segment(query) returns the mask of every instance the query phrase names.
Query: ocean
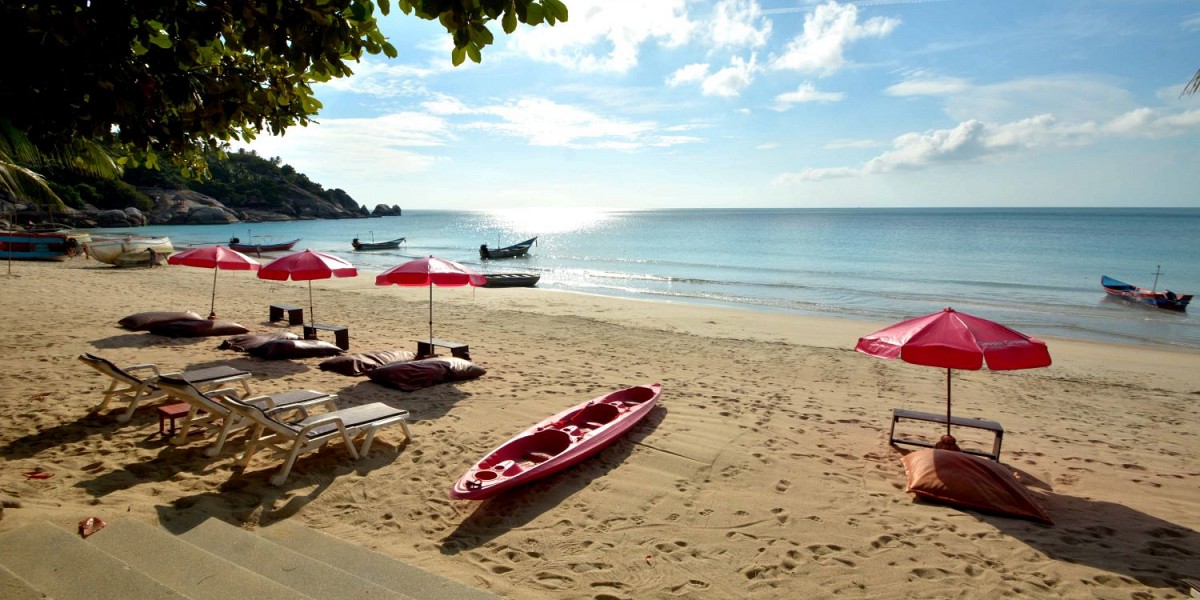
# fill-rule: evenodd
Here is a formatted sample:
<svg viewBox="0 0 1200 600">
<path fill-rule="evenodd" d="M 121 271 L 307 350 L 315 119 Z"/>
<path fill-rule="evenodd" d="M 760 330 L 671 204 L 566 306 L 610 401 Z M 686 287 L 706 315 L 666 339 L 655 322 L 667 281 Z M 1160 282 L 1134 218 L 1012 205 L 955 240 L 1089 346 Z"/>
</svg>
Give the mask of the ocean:
<svg viewBox="0 0 1200 600">
<path fill-rule="evenodd" d="M 279 222 L 212 226 L 152 226 L 130 230 L 95 230 L 96 235 L 170 235 L 177 250 L 190 246 L 227 243 L 230 237 L 268 242 L 300 238 L 296 250 L 310 248 L 339 255 L 366 272 L 379 272 L 412 258 L 430 255 L 453 260 L 483 272 L 531 272 L 541 274 L 539 288 L 670 302 L 736 307 L 764 311 L 889 322 L 951 308 L 1000 322 L 1029 335 L 1200 349 L 1200 321 L 1193 316 L 1108 300 L 1099 283 L 1102 275 L 1150 288 L 1161 265 L 1158 289 L 1200 294 L 1200 263 L 1194 243 L 1200 240 L 1200 209 L 686 209 L 627 211 L 550 208 L 486 212 L 407 210 L 402 216 L 352 220 Z M 539 240 L 527 257 L 490 261 L 479 259 L 478 246 L 502 247 L 537 235 Z M 355 252 L 349 243 L 355 236 L 366 242 L 408 238 L 400 250 Z"/>
</svg>

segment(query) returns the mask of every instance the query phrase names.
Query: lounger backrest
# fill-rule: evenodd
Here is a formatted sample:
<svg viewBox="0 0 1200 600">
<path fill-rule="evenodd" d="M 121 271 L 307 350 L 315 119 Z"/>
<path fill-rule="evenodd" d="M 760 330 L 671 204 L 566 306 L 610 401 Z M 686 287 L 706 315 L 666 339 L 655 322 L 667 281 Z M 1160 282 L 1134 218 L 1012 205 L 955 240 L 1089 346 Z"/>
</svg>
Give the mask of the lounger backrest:
<svg viewBox="0 0 1200 600">
<path fill-rule="evenodd" d="M 181 377 L 177 377 L 169 375 L 164 375 L 157 380 L 157 384 L 172 397 L 201 407 L 206 411 L 221 415 L 228 414 L 229 408 L 211 398 L 203 393 L 191 383 Z"/>
<path fill-rule="evenodd" d="M 143 383 L 143 380 L 130 374 L 120 367 L 105 358 L 88 353 L 84 353 L 79 358 L 82 362 L 111 377 L 121 380 L 126 383 L 135 385 Z"/>
<path fill-rule="evenodd" d="M 296 437 L 297 431 L 283 423 L 269 417 L 260 407 L 246 403 L 235 397 L 227 397 L 222 400 L 228 407 L 228 409 L 236 412 L 253 420 L 257 423 L 274 432 L 279 433 L 292 438 Z"/>
</svg>

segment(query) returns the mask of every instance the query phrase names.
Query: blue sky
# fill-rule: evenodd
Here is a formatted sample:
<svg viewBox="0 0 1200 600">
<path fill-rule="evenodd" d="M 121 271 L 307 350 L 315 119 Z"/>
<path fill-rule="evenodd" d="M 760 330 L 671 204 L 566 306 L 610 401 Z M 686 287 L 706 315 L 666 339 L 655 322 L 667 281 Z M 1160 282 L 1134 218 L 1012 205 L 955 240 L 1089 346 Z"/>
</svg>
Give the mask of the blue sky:
<svg viewBox="0 0 1200 600">
<path fill-rule="evenodd" d="M 654 208 L 715 207 L 1068 206 L 1200 206 L 1200 96 L 1179 95 L 1200 65 L 1200 4 L 1192 0 L 877 0 L 858 3 L 754 0 L 566 0 L 571 19 L 555 26 L 521 27 L 510 37 L 493 25 L 496 43 L 484 50 L 483 64 L 450 65 L 450 38 L 439 24 L 392 12 L 380 25 L 401 55 L 396 59 L 369 57 L 355 66 L 355 76 L 315 87 L 323 106 L 316 125 L 289 130 L 283 137 L 261 137 L 248 146 L 264 156 L 279 158 L 328 188 L 342 188 L 363 205 L 397 204 L 406 209 L 500 209 L 521 207 Z"/>
</svg>

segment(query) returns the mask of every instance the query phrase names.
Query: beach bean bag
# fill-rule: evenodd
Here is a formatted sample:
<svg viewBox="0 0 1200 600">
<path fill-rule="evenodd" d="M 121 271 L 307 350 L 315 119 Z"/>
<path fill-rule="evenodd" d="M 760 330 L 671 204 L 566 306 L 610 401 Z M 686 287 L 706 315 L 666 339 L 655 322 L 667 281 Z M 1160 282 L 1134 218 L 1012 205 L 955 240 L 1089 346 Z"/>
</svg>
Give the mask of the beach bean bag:
<svg viewBox="0 0 1200 600">
<path fill-rule="evenodd" d="M 333 357 L 321 362 L 319 366 L 321 370 L 328 371 L 349 376 L 358 376 L 389 363 L 411 361 L 416 357 L 415 352 L 399 350 L 382 351 L 348 354 Z"/>
<path fill-rule="evenodd" d="M 907 490 L 926 500 L 1002 515 L 1018 517 L 1051 524 L 1051 520 L 1033 496 L 1008 468 L 997 462 L 952 450 L 924 449 L 906 454 L 902 460 L 906 471 L 908 484 Z"/>
<path fill-rule="evenodd" d="M 201 337 L 234 335 L 248 333 L 248 328 L 231 321 L 202 319 L 200 320 L 179 320 L 156 324 L 148 329 L 150 333 L 169 337 Z"/>
<path fill-rule="evenodd" d="M 410 392 L 434 385 L 446 381 L 449 371 L 449 366 L 441 362 L 418 361 L 392 363 L 371 370 L 366 373 L 370 380 L 379 384 Z"/>
<path fill-rule="evenodd" d="M 326 357 L 338 355 L 343 351 L 332 343 L 317 340 L 283 339 L 264 343 L 247 351 L 249 355 L 268 360 L 281 360 L 303 358 Z"/>
<path fill-rule="evenodd" d="M 454 357 L 440 357 L 425 359 L 416 362 L 428 362 L 432 363 L 439 362 L 445 364 L 448 370 L 446 377 L 446 381 L 457 381 L 477 378 L 486 374 L 486 370 L 472 362 L 465 359 Z"/>
<path fill-rule="evenodd" d="M 299 339 L 299 335 L 289 332 L 269 332 L 271 333 L 249 334 L 239 335 L 228 338 L 219 345 L 217 349 L 228 349 L 245 352 L 269 342 L 279 340 L 292 340 Z"/>
<path fill-rule="evenodd" d="M 125 317 L 118 321 L 118 325 L 126 329 L 137 331 L 145 331 L 156 325 L 176 321 L 188 320 L 195 321 L 206 320 L 198 314 L 191 311 L 172 312 L 162 311 L 136 313 Z"/>
</svg>

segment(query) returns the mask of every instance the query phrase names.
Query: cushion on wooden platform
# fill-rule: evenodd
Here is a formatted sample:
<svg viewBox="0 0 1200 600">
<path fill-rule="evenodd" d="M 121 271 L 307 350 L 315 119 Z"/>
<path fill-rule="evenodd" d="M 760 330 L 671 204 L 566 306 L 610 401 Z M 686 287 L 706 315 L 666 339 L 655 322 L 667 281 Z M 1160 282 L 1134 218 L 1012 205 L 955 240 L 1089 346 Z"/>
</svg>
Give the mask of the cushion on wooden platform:
<svg viewBox="0 0 1200 600">
<path fill-rule="evenodd" d="M 902 460 L 906 471 L 909 491 L 924 499 L 985 512 L 1024 518 L 1051 524 L 1051 520 L 1032 495 L 1007 467 L 997 462 L 950 450 L 924 449 L 906 454 Z"/>
<path fill-rule="evenodd" d="M 269 360 L 281 360 L 299 358 L 325 357 L 338 355 L 343 351 L 332 343 L 316 340 L 283 339 L 267 342 L 247 351 L 252 356 Z"/>
<path fill-rule="evenodd" d="M 319 369 L 349 376 L 358 376 L 389 363 L 411 361 L 416 357 L 414 352 L 402 350 L 386 350 L 351 354 L 347 354 L 330 358 L 320 363 Z"/>
<path fill-rule="evenodd" d="M 197 337 L 220 336 L 243 334 L 248 332 L 247 328 L 233 321 L 201 319 L 202 320 L 179 320 L 159 323 L 149 328 L 150 333 L 171 337 Z"/>
<path fill-rule="evenodd" d="M 174 321 L 189 320 L 195 321 L 206 320 L 198 314 L 191 311 L 152 311 L 132 314 L 119 320 L 117 324 L 124 328 L 137 331 L 144 331 L 155 325 Z"/>
<path fill-rule="evenodd" d="M 299 339 L 299 335 L 289 332 L 270 332 L 266 333 L 237 335 L 226 339 L 218 346 L 218 349 L 229 349 L 237 351 L 248 351 L 269 342 L 279 340 L 292 340 Z"/>
</svg>

